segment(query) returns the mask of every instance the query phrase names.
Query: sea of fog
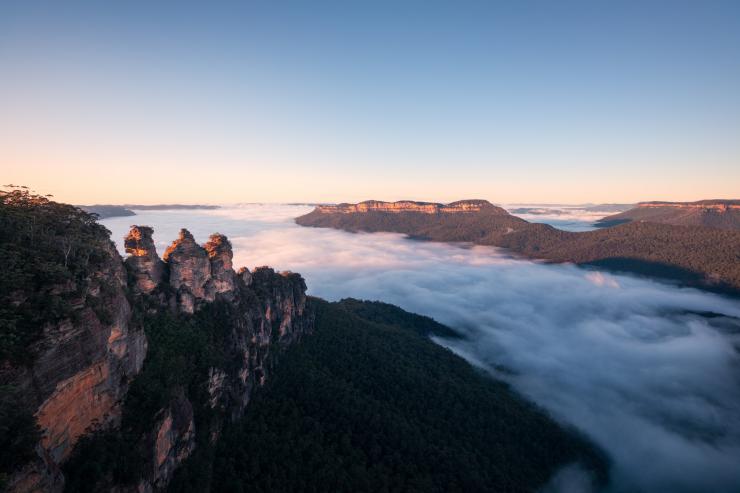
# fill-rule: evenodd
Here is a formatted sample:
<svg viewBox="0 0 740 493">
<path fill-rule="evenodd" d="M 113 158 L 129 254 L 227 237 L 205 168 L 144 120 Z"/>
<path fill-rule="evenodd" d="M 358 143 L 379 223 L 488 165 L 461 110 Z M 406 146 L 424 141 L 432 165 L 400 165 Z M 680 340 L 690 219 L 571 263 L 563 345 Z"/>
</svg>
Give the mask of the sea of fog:
<svg viewBox="0 0 740 493">
<path fill-rule="evenodd" d="M 398 234 L 354 234 L 328 229 L 305 228 L 295 225 L 292 219 L 313 209 L 306 206 L 280 205 L 246 205 L 209 211 L 140 211 L 137 216 L 103 220 L 122 250 L 122 238 L 132 223 L 153 226 L 159 255 L 184 226 L 202 243 L 215 231 L 228 235 L 234 246 L 235 266 L 271 265 L 278 270 L 298 271 L 306 278 L 310 294 L 333 300 L 349 297 L 386 301 L 418 313 L 429 315 L 461 332 L 466 337 L 458 341 L 437 340 L 475 364 L 512 384 L 517 390 L 549 411 L 556 419 L 579 429 L 605 450 L 611 461 L 611 492 L 740 492 L 740 303 L 721 296 L 629 276 L 584 269 L 571 265 L 548 265 L 509 257 L 504 250 L 487 247 L 411 241 Z M 577 470 L 565 470 L 556 482 L 563 491 L 589 491 L 585 480 Z"/>
<path fill-rule="evenodd" d="M 606 216 L 630 209 L 630 205 L 594 206 L 590 204 L 585 205 L 529 204 L 501 204 L 502 207 L 512 214 L 530 222 L 545 223 L 566 231 L 587 231 L 596 229 L 594 222 Z"/>
</svg>

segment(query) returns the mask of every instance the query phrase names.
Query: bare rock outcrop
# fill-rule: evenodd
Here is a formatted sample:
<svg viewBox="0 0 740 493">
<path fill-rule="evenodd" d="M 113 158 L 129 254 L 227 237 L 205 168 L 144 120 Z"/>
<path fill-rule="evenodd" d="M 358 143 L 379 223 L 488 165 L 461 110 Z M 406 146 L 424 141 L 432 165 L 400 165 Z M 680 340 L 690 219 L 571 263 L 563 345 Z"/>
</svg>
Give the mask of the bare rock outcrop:
<svg viewBox="0 0 740 493">
<path fill-rule="evenodd" d="M 154 427 L 146 434 L 144 450 L 147 474 L 137 483 L 138 491 L 156 491 L 165 487 L 175 471 L 194 451 L 198 434 L 205 434 L 209 443 L 215 443 L 225 422 L 237 419 L 243 415 L 255 389 L 267 383 L 274 364 L 276 350 L 294 343 L 313 329 L 313 317 L 307 310 L 306 283 L 299 274 L 287 272 L 278 273 L 268 267 L 258 267 L 252 272 L 245 268 L 234 271 L 232 245 L 225 235 L 213 234 L 202 247 L 187 230 L 181 230 L 179 238 L 168 248 L 164 256 L 162 281 L 157 292 L 137 290 L 139 299 L 165 310 L 172 310 L 176 316 L 191 317 L 214 301 L 219 301 L 221 328 L 227 335 L 223 350 L 227 365 L 210 367 L 201 385 L 207 392 L 205 406 L 209 409 L 210 421 L 194 420 L 194 396 L 180 390 L 168 405 L 158 411 Z"/>
<path fill-rule="evenodd" d="M 206 288 L 211 278 L 211 263 L 205 249 L 196 243 L 191 233 L 186 229 L 181 229 L 179 238 L 168 247 L 164 254 L 164 259 L 167 264 L 169 273 L 169 285 L 178 295 L 178 304 L 185 313 L 194 313 L 198 299 L 204 300 L 208 299 Z"/>
<path fill-rule="evenodd" d="M 234 291 L 236 285 L 235 274 L 232 263 L 233 257 L 232 246 L 227 237 L 221 234 L 213 234 L 204 246 L 210 262 L 211 270 L 211 277 L 209 285 L 207 287 L 207 298 L 211 300 L 214 299 L 216 294 L 223 293 L 230 293 Z"/>
<path fill-rule="evenodd" d="M 316 211 L 320 213 L 331 214 L 344 214 L 374 212 L 396 213 L 409 212 L 413 212 L 427 214 L 456 213 L 479 212 L 483 210 L 499 212 L 500 213 L 504 211 L 485 200 L 475 199 L 458 201 L 447 204 L 412 201 L 404 200 L 406 201 L 387 202 L 374 200 L 370 200 L 355 204 L 344 203 L 336 205 L 320 205 L 316 207 Z"/>
<path fill-rule="evenodd" d="M 132 226 L 130 232 L 124 239 L 125 252 L 130 255 L 125 261 L 128 268 L 135 280 L 135 289 L 143 293 L 150 293 L 157 287 L 162 280 L 163 272 L 163 264 L 156 252 L 156 248 L 152 239 L 153 229 L 147 226 Z"/>
<path fill-rule="evenodd" d="M 125 239 L 126 250 L 130 255 L 125 262 L 136 282 L 138 293 L 149 294 L 166 280 L 169 287 L 176 295 L 174 303 L 181 312 L 193 314 L 201 303 L 214 301 L 217 295 L 232 296 L 236 288 L 237 275 L 234 271 L 232 262 L 233 256 L 231 243 L 226 236 L 217 233 L 210 236 L 209 241 L 202 246 L 197 243 L 191 233 L 186 229 L 182 229 L 178 238 L 168 247 L 163 256 L 165 262 L 159 261 L 151 239 L 152 229 L 145 226 L 133 226 Z"/>
<path fill-rule="evenodd" d="M 8 479 L 7 490 L 15 492 L 61 491 L 64 484 L 59 465 L 69 456 L 78 440 L 85 434 L 117 425 L 121 417 L 122 403 L 131 380 L 142 368 L 147 348 L 145 333 L 132 319 L 132 310 L 126 296 L 126 275 L 123 263 L 111 242 L 106 240 L 97 253 L 103 258 L 89 273 L 86 279 L 68 282 L 63 286 L 49 286 L 49 298 L 70 299 L 71 312 L 68 317 L 46 323 L 41 337 L 28 351 L 35 356 L 32 365 L 4 369 L 1 380 L 18 388 L 33 406 L 37 423 L 41 431 L 41 439 L 37 447 L 38 458 L 15 473 Z"/>
</svg>

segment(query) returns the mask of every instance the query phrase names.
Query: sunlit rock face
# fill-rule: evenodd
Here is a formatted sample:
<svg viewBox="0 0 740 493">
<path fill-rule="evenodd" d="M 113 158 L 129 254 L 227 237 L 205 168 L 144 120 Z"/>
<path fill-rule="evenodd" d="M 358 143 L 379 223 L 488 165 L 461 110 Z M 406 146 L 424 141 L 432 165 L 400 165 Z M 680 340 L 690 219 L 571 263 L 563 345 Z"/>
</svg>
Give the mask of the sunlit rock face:
<svg viewBox="0 0 740 493">
<path fill-rule="evenodd" d="M 201 386 L 208 394 L 209 419 L 198 422 L 210 443 L 215 443 L 226 423 L 242 416 L 254 390 L 268 381 L 277 349 L 294 343 L 312 330 L 313 318 L 306 308 L 306 284 L 299 274 L 279 273 L 266 267 L 233 271 L 231 242 L 224 236 L 216 233 L 201 247 L 186 229 L 159 260 L 152 238 L 152 228 L 134 225 L 124 239 L 128 257 L 124 262 L 107 237 L 101 239 L 104 246 L 95 254 L 104 259 L 81 280 L 43 287 L 51 297 L 67 297 L 72 307 L 72 316 L 46 323 L 41 339 L 30 349 L 36 356 L 30 366 L 0 367 L 0 383 L 14 385 L 32 404 L 42 435 L 36 448 L 38 457 L 18 468 L 7 479 L 6 489 L 11 492 L 60 492 L 65 488 L 61 467 L 79 440 L 87 434 L 120 426 L 125 398 L 132 381 L 143 367 L 148 345 L 142 322 L 145 313 L 152 315 L 163 312 L 186 318 L 217 301 L 221 328 L 224 332 L 225 367 L 211 367 Z M 138 441 L 144 467 L 139 478 L 131 478 L 131 485 L 95 485 L 95 490 L 150 492 L 164 490 L 179 466 L 195 451 L 198 434 L 192 395 L 185 389 L 168 389 L 173 397 L 158 412 Z M 17 293 L 20 300 L 28 295 Z"/>
<path fill-rule="evenodd" d="M 232 261 L 233 255 L 231 243 L 223 234 L 213 234 L 203 246 L 198 245 L 189 230 L 182 229 L 178 238 L 167 249 L 164 255 L 165 262 L 164 267 L 169 286 L 177 296 L 176 303 L 179 309 L 186 313 L 194 313 L 197 309 L 199 303 L 214 301 L 217 295 L 231 296 L 236 288 L 236 280 L 237 276 L 233 269 Z M 138 228 L 133 226 L 131 235 Z"/>
<path fill-rule="evenodd" d="M 637 203 L 639 208 L 662 208 L 685 209 L 689 210 L 694 209 L 709 211 L 725 212 L 732 211 L 736 211 L 740 210 L 740 201 L 736 200 L 702 200 L 704 201 L 690 202 L 663 202 L 657 201 Z"/>
<path fill-rule="evenodd" d="M 448 204 L 408 201 L 387 202 L 371 200 L 355 204 L 321 205 L 316 207 L 317 211 L 323 213 L 337 213 L 388 212 L 392 213 L 409 212 L 415 212 L 427 214 L 452 213 L 479 212 L 483 210 L 494 211 L 498 209 L 505 213 L 505 210 L 499 208 L 487 201 L 474 199 L 475 200 L 462 200 Z"/>
<path fill-rule="evenodd" d="M 236 285 L 236 276 L 233 268 L 232 261 L 233 257 L 232 246 L 226 236 L 219 234 L 213 234 L 204 246 L 210 262 L 211 277 L 210 282 L 207 287 L 207 298 L 211 300 L 215 298 L 215 294 L 233 292 Z"/>
<path fill-rule="evenodd" d="M 138 289 L 136 299 L 160 310 L 168 310 L 187 317 L 215 301 L 220 301 L 222 323 L 226 324 L 227 339 L 224 350 L 227 354 L 228 368 L 212 367 L 202 385 L 208 394 L 207 406 L 213 413 L 213 420 L 199 422 L 207 429 L 197 430 L 192 401 L 185 391 L 177 390 L 167 406 L 159 410 L 154 423 L 144 439 L 146 472 L 137 482 L 137 491 L 155 491 L 165 488 L 176 470 L 195 450 L 197 433 L 204 433 L 212 444 L 220 437 L 223 424 L 242 416 L 255 389 L 265 384 L 272 368 L 274 349 L 295 343 L 313 328 L 313 318 L 306 308 L 306 283 L 300 275 L 288 272 L 277 273 L 269 267 L 260 267 L 251 272 L 246 267 L 234 272 L 231 242 L 222 234 L 213 234 L 203 246 L 198 245 L 188 230 L 181 230 L 180 237 L 165 251 L 161 283 L 149 292 Z M 131 235 L 141 227 L 132 227 Z"/>
<path fill-rule="evenodd" d="M 125 261 L 128 269 L 135 279 L 135 283 L 134 288 L 143 293 L 149 293 L 155 289 L 162 280 L 163 272 L 163 266 L 162 262 L 157 254 L 152 236 L 153 232 L 152 228 L 145 226 L 132 226 L 130 232 L 124 239 L 124 244 L 126 252 L 130 256 Z"/>
<path fill-rule="evenodd" d="M 10 477 L 7 491 L 19 492 L 32 491 L 61 491 L 64 483 L 59 466 L 70 454 L 74 446 L 84 434 L 116 425 L 120 422 L 122 403 L 131 380 L 141 369 L 148 348 L 143 329 L 133 322 L 131 307 L 126 296 L 126 274 L 123 263 L 114 246 L 110 244 L 98 253 L 105 258 L 98 269 L 90 271 L 85 281 L 70 281 L 62 286 L 48 286 L 51 296 L 82 292 L 72 305 L 72 316 L 44 325 L 42 338 L 29 350 L 37 355 L 31 366 L 12 369 L 3 379 L 20 389 L 29 401 L 36 403 L 35 417 L 42 433 L 41 440 L 37 447 L 39 458 Z M 82 290 L 78 284 L 83 282 L 86 287 Z"/>
<path fill-rule="evenodd" d="M 169 285 L 178 295 L 178 301 L 182 310 L 188 313 L 193 313 L 195 309 L 195 304 L 198 299 L 206 299 L 206 285 L 211 278 L 211 265 L 206 250 L 196 243 L 191 233 L 186 229 L 181 229 L 179 238 L 170 245 L 165 252 L 164 257 L 169 273 Z"/>
</svg>

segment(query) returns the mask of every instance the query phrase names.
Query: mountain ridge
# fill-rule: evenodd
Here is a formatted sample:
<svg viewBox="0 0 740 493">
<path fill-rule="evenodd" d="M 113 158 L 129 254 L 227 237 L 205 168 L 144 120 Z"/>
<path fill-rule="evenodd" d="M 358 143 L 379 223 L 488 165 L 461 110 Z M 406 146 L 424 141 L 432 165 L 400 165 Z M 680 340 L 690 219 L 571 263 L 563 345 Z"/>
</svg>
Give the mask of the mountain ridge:
<svg viewBox="0 0 740 493">
<path fill-rule="evenodd" d="M 608 227 L 631 222 L 648 222 L 686 226 L 699 226 L 730 230 L 740 230 L 740 200 L 711 199 L 692 202 L 674 202 L 654 201 L 638 203 L 636 207 L 620 213 L 604 217 L 594 224 L 599 227 Z"/>
<path fill-rule="evenodd" d="M 338 213 L 318 207 L 311 212 L 294 220 L 300 226 L 327 227 L 353 232 L 397 232 L 416 239 L 447 242 L 463 242 L 507 248 L 513 253 L 524 257 L 560 263 L 568 262 L 678 281 L 682 284 L 736 296 L 740 295 L 740 231 L 731 231 L 712 228 L 637 222 L 585 232 L 566 232 L 545 224 L 529 222 L 509 214 L 488 214 L 479 210 L 463 214 L 426 214 L 413 211 L 388 212 L 372 210 L 357 212 Z"/>
</svg>

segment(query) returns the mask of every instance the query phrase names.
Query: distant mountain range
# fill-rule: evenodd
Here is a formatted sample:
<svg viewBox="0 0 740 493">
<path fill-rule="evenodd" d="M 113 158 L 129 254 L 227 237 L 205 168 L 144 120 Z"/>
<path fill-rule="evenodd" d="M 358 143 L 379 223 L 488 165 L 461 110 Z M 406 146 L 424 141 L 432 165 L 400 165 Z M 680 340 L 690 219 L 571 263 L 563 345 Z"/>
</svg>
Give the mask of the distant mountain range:
<svg viewBox="0 0 740 493">
<path fill-rule="evenodd" d="M 740 200 L 703 200 L 695 202 L 642 202 L 630 210 L 609 216 L 597 221 L 596 226 L 601 227 L 608 227 L 626 223 L 639 221 L 686 226 L 700 226 L 732 230 L 740 230 Z"/>
<path fill-rule="evenodd" d="M 219 206 L 214 205 L 186 204 L 163 204 L 151 205 L 129 204 L 120 205 L 98 204 L 93 205 L 83 205 L 78 207 L 89 213 L 97 214 L 100 219 L 114 217 L 133 216 L 137 214 L 133 210 L 180 210 L 193 209 L 209 210 L 221 208 Z"/>
<path fill-rule="evenodd" d="M 503 209 L 483 200 L 465 200 L 446 204 L 404 201 L 398 202 L 367 201 L 357 204 L 341 204 L 334 206 L 318 206 L 311 212 L 296 219 L 296 223 L 303 226 L 328 227 L 354 232 L 398 232 L 417 239 L 451 242 L 469 242 L 506 248 L 523 256 L 557 262 L 569 262 L 679 281 L 683 284 L 740 296 L 740 231 L 694 226 L 689 227 L 649 222 L 630 222 L 613 227 L 584 232 L 566 232 L 545 224 L 533 223 L 511 215 Z"/>
</svg>

